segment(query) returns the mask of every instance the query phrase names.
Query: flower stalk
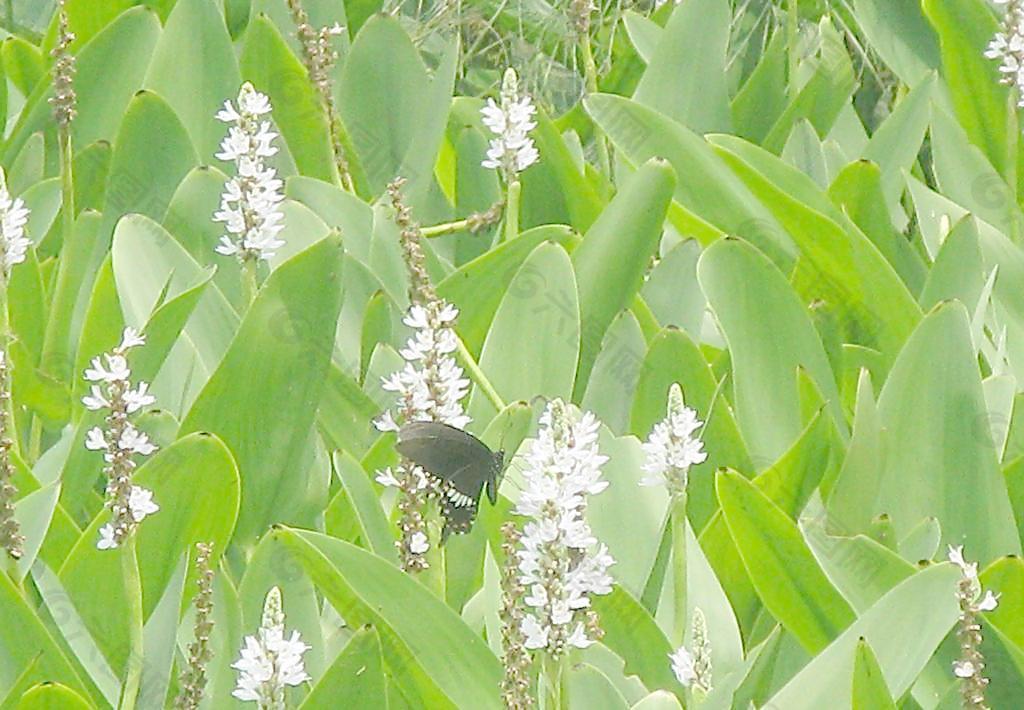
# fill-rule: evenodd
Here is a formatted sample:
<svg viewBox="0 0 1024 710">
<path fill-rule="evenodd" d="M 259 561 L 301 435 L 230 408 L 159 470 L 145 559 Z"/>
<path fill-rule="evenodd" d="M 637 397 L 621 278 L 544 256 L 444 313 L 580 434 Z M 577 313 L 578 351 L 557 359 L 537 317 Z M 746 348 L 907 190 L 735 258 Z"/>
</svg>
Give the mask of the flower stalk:
<svg viewBox="0 0 1024 710">
<path fill-rule="evenodd" d="M 206 669 L 213 655 L 210 643 L 213 627 L 213 588 L 214 574 L 211 564 L 213 543 L 196 543 L 195 567 L 197 574 L 197 592 L 193 599 L 193 605 L 195 609 L 194 632 L 194 640 L 189 646 L 189 653 L 186 667 L 181 673 L 179 682 L 180 690 L 175 702 L 175 709 L 180 710 L 197 710 L 201 704 L 207 682 Z"/>
<path fill-rule="evenodd" d="M 690 646 L 681 645 L 675 652 L 669 655 L 672 669 L 677 679 L 688 691 L 692 705 L 700 704 L 712 689 L 712 667 L 711 646 L 708 634 L 705 616 L 700 608 L 694 608 Z"/>
<path fill-rule="evenodd" d="M 502 698 L 507 710 L 526 710 L 535 706 L 531 693 L 531 672 L 532 660 L 525 646 L 525 638 L 522 629 L 524 615 L 522 605 L 526 591 L 519 579 L 516 551 L 522 535 L 511 521 L 502 526 L 504 560 L 501 579 L 502 601 L 500 616 L 502 623 L 502 639 L 504 675 L 502 685 Z"/>
<path fill-rule="evenodd" d="M 121 546 L 122 575 L 124 583 L 128 613 L 130 651 L 126 664 L 126 676 L 123 682 L 119 710 L 131 710 L 135 708 L 141 684 L 144 654 L 144 613 L 142 599 L 142 587 L 137 555 L 135 535 L 130 535 Z"/>
<path fill-rule="evenodd" d="M 987 590 L 983 592 L 977 572 L 977 563 L 965 561 L 962 546 L 949 546 L 947 559 L 961 569 L 961 578 L 957 584 L 956 596 L 960 609 L 956 634 L 960 644 L 960 657 L 953 665 L 953 673 L 959 679 L 962 707 L 983 710 L 989 708 L 984 694 L 989 681 L 983 674 L 985 664 L 981 649 L 983 639 L 980 624 L 980 613 L 994 610 L 998 605 L 998 596 Z"/>
<path fill-rule="evenodd" d="M 287 0 L 302 51 L 302 61 L 307 70 L 308 77 L 321 103 L 327 119 L 333 155 L 339 179 L 343 188 L 353 194 L 355 190 L 344 146 L 344 128 L 335 106 L 330 72 L 339 56 L 332 46 L 332 39 L 344 33 L 344 28 L 336 24 L 330 27 L 314 28 L 307 13 L 300 0 Z"/>
<path fill-rule="evenodd" d="M 13 442 L 9 435 L 10 407 L 10 391 L 8 365 L 5 352 L 0 349 L 0 544 L 6 552 L 11 563 L 12 579 L 17 579 L 15 562 L 23 556 L 24 537 L 21 533 L 19 524 L 15 516 L 14 502 L 17 495 L 17 490 L 13 482 L 14 468 L 10 458 Z M 6 303 L 2 304 L 6 311 Z"/>
</svg>

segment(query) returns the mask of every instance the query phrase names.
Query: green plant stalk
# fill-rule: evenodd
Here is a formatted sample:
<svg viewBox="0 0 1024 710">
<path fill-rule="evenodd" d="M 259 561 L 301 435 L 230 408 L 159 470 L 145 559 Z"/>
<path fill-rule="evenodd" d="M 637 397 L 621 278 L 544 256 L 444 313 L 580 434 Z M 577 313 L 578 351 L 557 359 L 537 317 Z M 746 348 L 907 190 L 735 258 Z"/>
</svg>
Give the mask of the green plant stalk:
<svg viewBox="0 0 1024 710">
<path fill-rule="evenodd" d="M 87 257 L 76 253 L 74 240 L 75 224 L 75 198 L 74 194 L 72 141 L 69 127 L 62 126 L 58 138 L 60 144 L 62 245 L 57 267 L 57 273 L 53 299 L 45 330 L 40 364 L 45 374 L 51 375 L 62 382 L 68 378 L 66 354 L 64 350 L 67 344 L 67 333 L 62 332 L 62 326 L 69 321 L 62 317 L 73 307 L 78 293 L 71 293 L 70 274 L 72 260 Z M 34 463 L 41 454 L 42 422 L 40 416 L 34 416 L 32 420 L 29 445 L 29 462 Z"/>
<path fill-rule="evenodd" d="M 435 238 L 456 232 L 468 229 L 469 223 L 468 218 L 459 220 L 421 228 L 421 235 L 425 238 Z"/>
<path fill-rule="evenodd" d="M 586 91 L 587 96 L 592 96 L 598 92 L 597 69 L 593 53 L 590 31 L 581 33 L 580 38 L 580 51 L 582 56 Z M 600 169 L 606 175 L 610 175 L 610 159 L 605 133 L 599 129 L 595 132 L 595 145 Z"/>
<path fill-rule="evenodd" d="M 517 237 L 519 233 L 519 215 L 521 192 L 521 182 L 517 179 L 513 178 L 508 184 L 507 197 L 505 215 L 505 221 L 504 240 L 509 241 Z"/>
<path fill-rule="evenodd" d="M 440 543 L 442 520 L 436 505 L 428 502 L 425 511 L 426 522 L 430 546 L 426 553 L 428 567 L 417 575 L 421 582 L 439 599 L 444 601 L 446 597 L 446 585 L 445 552 Z"/>
<path fill-rule="evenodd" d="M 544 710 L 560 710 L 564 707 L 568 707 L 567 698 L 564 697 L 563 680 L 564 663 L 563 658 L 555 659 L 545 652 L 543 656 L 541 674 L 540 689 L 543 699 L 541 706 Z"/>
<path fill-rule="evenodd" d="M 8 372 L 11 370 L 9 347 L 11 340 L 8 307 L 8 279 L 0 273 L 0 346 L 3 350 L 8 360 Z M 15 417 L 13 397 L 7 397 L 6 404 L 8 423 L 8 436 L 13 443 L 13 449 L 20 454 L 22 450 L 21 441 L 17 433 L 17 424 Z M 5 386 L 11 387 L 10 380 Z"/>
<path fill-rule="evenodd" d="M 673 624 L 674 640 L 680 644 L 684 642 L 687 625 L 687 584 L 686 565 L 687 561 L 686 522 L 687 495 L 685 492 L 672 498 L 670 513 L 670 522 L 672 533 L 672 555 L 671 559 L 673 572 Z"/>
<path fill-rule="evenodd" d="M 242 269 L 242 290 L 246 308 L 252 305 L 258 292 L 257 267 L 257 261 L 252 258 L 247 258 L 243 260 Z"/>
<path fill-rule="evenodd" d="M 795 86 L 795 81 L 798 65 L 798 33 L 799 27 L 798 4 L 798 0 L 787 0 L 786 4 L 787 12 L 786 27 L 789 77 L 788 78 L 788 86 L 794 98 L 799 89 Z"/>
<path fill-rule="evenodd" d="M 141 579 L 136 552 L 135 534 L 131 532 L 122 545 L 122 570 L 129 615 L 130 650 L 126 664 L 126 673 L 118 706 L 118 710 L 134 710 L 141 683 L 144 649 L 143 638 L 144 620 Z"/>
<path fill-rule="evenodd" d="M 44 336 L 41 365 L 46 373 L 62 380 L 67 377 L 65 352 L 67 333 L 59 332 L 66 321 L 63 317 L 74 305 L 77 293 L 70 293 L 70 265 L 74 259 L 85 259 L 88 255 L 78 254 L 75 248 L 75 203 L 73 173 L 73 157 L 70 131 L 62 127 L 59 137 L 60 147 L 62 240 L 61 255 L 58 261 L 53 300 Z M 66 342 L 59 342 L 62 337 Z"/>
<path fill-rule="evenodd" d="M 460 359 L 464 367 L 472 380 L 481 390 L 498 412 L 503 411 L 506 405 L 466 347 L 461 337 L 457 337 L 457 351 Z"/>
</svg>

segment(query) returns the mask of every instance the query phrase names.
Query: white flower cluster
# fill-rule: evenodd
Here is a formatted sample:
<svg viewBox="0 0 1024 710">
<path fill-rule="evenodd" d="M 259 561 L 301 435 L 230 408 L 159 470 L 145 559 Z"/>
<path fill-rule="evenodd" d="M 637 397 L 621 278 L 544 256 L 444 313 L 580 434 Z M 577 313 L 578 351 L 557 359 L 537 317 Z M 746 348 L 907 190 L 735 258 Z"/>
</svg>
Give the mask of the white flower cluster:
<svg viewBox="0 0 1024 710">
<path fill-rule="evenodd" d="M 274 169 L 265 165 L 264 159 L 275 155 L 278 149 L 271 144 L 278 135 L 271 130 L 269 121 L 260 118 L 272 111 L 269 99 L 247 82 L 241 86 L 236 108 L 229 99 L 216 117 L 223 122 L 232 124 L 215 157 L 221 160 L 235 163 L 237 174 L 226 182 L 219 209 L 214 216 L 214 221 L 224 223 L 227 232 L 215 250 L 222 255 L 236 255 L 242 259 L 268 259 L 285 243 L 277 237 L 282 230 L 284 216 L 280 209 L 283 183 Z"/>
<path fill-rule="evenodd" d="M 82 398 L 86 409 L 94 411 L 109 410 L 105 428 L 95 427 L 87 432 L 85 445 L 88 450 L 104 451 L 105 471 L 108 477 L 107 490 L 107 504 L 113 514 L 112 520 L 101 528 L 97 547 L 102 550 L 116 548 L 146 516 L 159 510 L 149 490 L 131 484 L 131 478 L 136 466 L 133 456 L 147 456 L 158 448 L 146 436 L 128 421 L 130 415 L 155 402 L 155 398 L 148 393 L 148 385 L 144 381 L 133 387 L 127 357 L 128 350 L 145 344 L 145 338 L 131 327 L 124 329 L 121 342 L 112 352 L 94 358 L 84 374 L 86 380 L 92 383 L 89 394 Z"/>
<path fill-rule="evenodd" d="M 27 222 L 30 212 L 21 198 L 12 198 L 7 186 L 6 175 L 0 167 L 0 265 L 5 276 L 9 274 L 13 266 L 24 261 L 27 249 L 31 242 L 24 235 Z"/>
<path fill-rule="evenodd" d="M 427 421 L 442 422 L 463 430 L 471 420 L 464 412 L 461 401 L 468 391 L 469 380 L 463 377 L 463 371 L 452 355 L 457 350 L 457 337 L 452 327 L 459 313 L 456 307 L 443 301 L 435 301 L 422 305 L 412 305 L 403 322 L 415 331 L 400 353 L 406 363 L 403 369 L 383 379 L 382 389 L 399 394 L 401 413 L 405 421 Z M 389 409 L 374 423 L 380 431 L 398 431 L 399 427 L 394 415 Z"/>
<path fill-rule="evenodd" d="M 948 546 L 948 560 L 960 568 L 964 579 L 968 583 L 972 597 L 969 601 L 972 611 L 977 612 L 994 610 L 998 605 L 998 596 L 988 590 L 983 593 L 978 575 L 978 567 L 976 562 L 967 562 L 963 555 L 963 546 Z"/>
<path fill-rule="evenodd" d="M 302 655 L 312 647 L 301 641 L 299 632 L 294 630 L 286 637 L 284 624 L 285 620 L 280 590 L 274 586 L 268 593 L 265 602 L 261 626 L 255 636 L 246 636 L 239 660 L 231 666 L 240 673 L 232 695 L 240 700 L 257 702 L 261 709 L 283 710 L 285 706 L 285 687 L 297 686 L 311 679 L 305 670 Z"/>
<path fill-rule="evenodd" d="M 525 646 L 530 649 L 544 649 L 556 657 L 571 647 L 585 648 L 594 642 L 583 620 L 592 594 L 608 594 L 613 582 L 607 570 L 614 562 L 605 545 L 598 542 L 585 518 L 588 497 L 604 490 L 608 484 L 601 480 L 601 466 L 609 459 L 599 453 L 597 441 L 600 424 L 590 412 L 575 416 L 561 400 L 553 400 L 541 416 L 538 435 L 529 448 L 523 473 L 525 485 L 514 512 L 530 518 L 524 527 L 518 552 L 519 581 L 527 591 L 524 601 L 527 607 L 522 624 Z"/>
<path fill-rule="evenodd" d="M 642 469 L 649 474 L 640 481 L 641 485 L 648 486 L 665 484 L 673 495 L 684 493 L 687 485 L 689 468 L 706 460 L 708 455 L 703 449 L 703 442 L 693 434 L 704 424 L 697 417 L 696 411 L 685 406 L 681 389 L 678 383 L 674 383 L 669 390 L 666 418 L 655 425 L 647 441 L 642 446 L 647 458 Z"/>
<path fill-rule="evenodd" d="M 991 40 L 984 54 L 986 58 L 1000 60 L 999 71 L 1004 75 L 1002 82 L 1018 87 L 1018 106 L 1024 107 L 1024 4 L 1019 0 L 994 0 L 998 4 L 1006 6 L 1002 28 Z"/>
<path fill-rule="evenodd" d="M 507 177 L 511 177 L 539 161 L 539 154 L 528 132 L 537 126 L 533 119 L 536 109 L 530 96 L 519 96 L 518 77 L 511 67 L 504 74 L 499 106 L 493 99 L 487 99 L 487 105 L 481 109 L 483 123 L 497 136 L 491 140 L 486 159 L 482 163 L 483 167 L 503 170 Z"/>
<path fill-rule="evenodd" d="M 677 679 L 684 687 L 692 689 L 695 694 L 705 695 L 712 690 L 711 679 L 711 647 L 707 632 L 706 620 L 703 613 L 699 608 L 695 608 L 692 625 L 691 642 L 692 652 L 683 645 L 669 656 L 673 672 Z"/>
</svg>

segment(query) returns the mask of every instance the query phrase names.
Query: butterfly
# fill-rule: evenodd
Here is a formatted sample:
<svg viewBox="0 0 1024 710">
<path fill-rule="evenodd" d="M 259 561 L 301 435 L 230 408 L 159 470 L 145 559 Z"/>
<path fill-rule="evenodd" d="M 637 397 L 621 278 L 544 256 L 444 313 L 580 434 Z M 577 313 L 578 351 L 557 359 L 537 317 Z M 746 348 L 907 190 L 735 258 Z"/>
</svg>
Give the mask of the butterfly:
<svg viewBox="0 0 1024 710">
<path fill-rule="evenodd" d="M 439 422 L 409 422 L 400 428 L 396 447 L 399 453 L 423 469 L 439 491 L 439 503 L 445 519 L 442 542 L 452 533 L 464 533 L 470 529 L 476 516 L 482 491 L 486 488 L 488 499 L 493 506 L 497 501 L 498 486 L 505 468 L 504 451 L 494 451 L 474 436 L 460 429 Z"/>
</svg>

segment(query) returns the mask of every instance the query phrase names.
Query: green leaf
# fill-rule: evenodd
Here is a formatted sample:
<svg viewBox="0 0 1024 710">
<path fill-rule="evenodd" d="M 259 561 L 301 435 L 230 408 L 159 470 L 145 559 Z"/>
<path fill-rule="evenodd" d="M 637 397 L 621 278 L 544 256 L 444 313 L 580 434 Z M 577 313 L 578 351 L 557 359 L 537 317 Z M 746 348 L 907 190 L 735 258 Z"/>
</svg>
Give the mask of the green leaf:
<svg viewBox="0 0 1024 710">
<path fill-rule="evenodd" d="M 781 114 L 787 105 L 786 90 L 786 68 L 787 54 L 784 33 L 775 33 L 764 51 L 758 64 L 732 101 L 731 110 L 736 135 L 751 141 L 761 143 Z"/>
<path fill-rule="evenodd" d="M 572 263 L 575 270 L 579 293 L 582 338 L 579 363 L 573 396 L 577 401 L 581 400 L 604 334 L 617 313 L 629 305 L 640 288 L 649 260 L 656 250 L 661 236 L 664 220 L 675 184 L 675 176 L 669 163 L 653 159 L 640 168 L 620 189 L 616 196 L 587 232 L 582 242 L 572 253 Z"/>
<path fill-rule="evenodd" d="M 5 659 L 0 676 L 4 688 L 13 683 L 25 669 L 34 664 L 33 677 L 41 681 L 50 680 L 63 683 L 76 690 L 86 692 L 86 687 L 35 611 L 29 606 L 18 589 L 7 575 L 3 573 L 0 577 L 0 602 L 4 610 L 4 622 L 0 627 L 0 649 Z"/>
<path fill-rule="evenodd" d="M 886 456 L 880 461 L 883 472 L 869 510 L 874 514 L 889 513 L 901 538 L 924 517 L 935 517 L 941 526 L 944 543 L 955 544 L 968 540 L 974 556 L 984 562 L 1006 553 L 1019 554 L 1021 549 L 1007 492 L 998 467 L 994 446 L 987 428 L 965 426 L 964 422 L 984 422 L 987 411 L 971 338 L 966 308 L 956 302 L 941 304 L 924 319 L 901 352 L 882 391 L 878 405 L 879 423 L 887 432 Z"/>
<path fill-rule="evenodd" d="M 45 74 L 44 62 L 41 51 L 31 43 L 15 35 L 11 35 L 6 38 L 0 46 L 6 78 L 10 80 L 21 94 L 26 97 L 32 94 L 39 81 Z"/>
<path fill-rule="evenodd" d="M 17 706 L 18 710 L 88 710 L 93 706 L 89 703 L 78 693 L 66 686 L 47 682 L 36 686 L 23 695 Z"/>
<path fill-rule="evenodd" d="M 346 58 L 339 87 L 339 111 L 366 178 L 365 195 L 378 195 L 397 174 L 419 135 L 422 118 L 432 113 L 429 101 L 431 82 L 417 50 L 397 19 L 386 15 L 378 15 L 371 18 L 363 25 Z M 403 176 L 413 180 L 421 179 L 422 174 Z"/>
<path fill-rule="evenodd" d="M 396 565 L 398 561 L 394 536 L 386 516 L 368 475 L 359 462 L 347 452 L 339 451 L 334 454 L 335 469 L 342 488 L 351 503 L 352 510 L 365 548 L 382 558 Z"/>
<path fill-rule="evenodd" d="M 607 676 L 595 667 L 587 663 L 578 663 L 568 668 L 561 681 L 565 686 L 565 692 L 569 700 L 568 705 L 569 709 L 586 710 L 624 710 L 629 707 L 624 698 L 619 691 Z"/>
<path fill-rule="evenodd" d="M 471 354 L 478 357 L 495 314 L 510 284 L 527 258 L 537 246 L 546 241 L 559 243 L 568 248 L 574 238 L 569 228 L 559 225 L 550 225 L 529 230 L 464 265 L 443 280 L 437 287 L 438 295 L 457 306 L 460 312 L 456 327 Z"/>
<path fill-rule="evenodd" d="M 238 66 L 222 13 L 213 0 L 178 0 L 168 18 L 145 79 L 145 87 L 165 98 L 188 130 L 193 144 L 206 161 L 211 159 L 226 131 L 226 126 L 214 117 L 226 100 L 236 98 L 241 82 Z"/>
<path fill-rule="evenodd" d="M 629 430 L 630 407 L 632 397 L 643 368 L 644 354 L 647 347 L 643 332 L 635 316 L 629 311 L 622 311 L 615 318 L 606 332 L 581 405 L 582 409 L 592 412 L 616 434 L 622 434 Z"/>
<path fill-rule="evenodd" d="M 383 710 L 388 710 L 386 699 L 386 681 L 383 664 L 383 655 L 379 633 L 371 626 L 365 626 L 356 632 L 299 707 L 309 710 L 328 706 L 339 707 L 355 707 L 372 698 L 375 706 Z"/>
<path fill-rule="evenodd" d="M 1000 595 L 999 604 L 995 610 L 985 613 L 985 621 L 997 628 L 1002 635 L 1020 649 L 1024 651 L 1024 561 L 1015 557 L 1005 557 L 997 560 L 983 570 L 979 578 L 984 589 Z"/>
<path fill-rule="evenodd" d="M 931 71 L 938 69 L 941 61 L 938 39 L 922 13 L 920 0 L 854 0 L 855 17 L 872 47 L 905 85 L 914 86 Z"/>
<path fill-rule="evenodd" d="M 240 61 L 241 73 L 260 91 L 268 95 L 274 108 L 273 117 L 301 174 L 331 182 L 337 179 L 325 113 L 302 64 L 290 50 L 275 25 L 265 16 L 257 16 L 249 25 Z"/>
<path fill-rule="evenodd" d="M 717 491 L 724 518 L 749 575 L 764 604 L 786 629 L 795 635 L 808 652 L 818 653 L 856 618 L 850 607 L 825 576 L 794 522 L 751 483 L 738 474 L 725 472 L 717 476 Z"/>
<path fill-rule="evenodd" d="M 59 484 L 53 483 L 35 490 L 22 497 L 16 504 L 14 516 L 25 539 L 21 558 L 17 560 L 16 566 L 21 580 L 26 578 L 41 548 L 54 516 L 59 495 Z"/>
<path fill-rule="evenodd" d="M 142 584 L 144 614 L 147 618 L 157 606 L 182 557 L 199 541 L 214 543 L 215 550 L 222 551 L 231 537 L 238 511 L 238 473 L 227 447 L 214 436 L 203 433 L 183 438 L 157 453 L 138 470 L 133 479 L 134 483 L 152 490 L 154 501 L 162 508 L 138 528 L 136 540 Z M 69 555 L 59 573 L 60 579 L 86 627 L 113 668 L 122 669 L 127 659 L 129 646 L 126 604 L 120 553 L 96 549 L 100 526 L 108 521 L 110 514 L 104 511 L 93 520 Z"/>
<path fill-rule="evenodd" d="M 684 690 L 675 677 L 666 656 L 674 650 L 658 625 L 644 607 L 621 586 L 616 585 L 610 594 L 591 597 L 591 604 L 600 617 L 604 634 L 601 642 L 624 659 L 624 670 L 626 674 L 637 675 L 648 689 L 664 689 L 675 693 L 677 697 L 683 697 Z"/>
<path fill-rule="evenodd" d="M 791 708 L 809 708 L 827 707 L 839 710 L 851 710 L 850 681 L 859 642 L 863 638 L 874 651 L 893 697 L 902 697 L 921 672 L 955 622 L 958 612 L 955 595 L 950 593 L 959 577 L 959 571 L 947 564 L 934 566 L 914 575 L 887 594 L 858 619 L 840 636 L 799 671 L 768 703 L 768 707 Z"/>
<path fill-rule="evenodd" d="M 307 515 L 312 505 L 322 510 L 326 482 L 313 478 L 302 466 L 327 371 L 340 304 L 340 277 L 341 251 L 338 238 L 327 238 L 288 261 L 272 273 L 246 315 L 231 346 L 182 423 L 179 436 L 193 431 L 212 431 L 222 438 L 234 453 L 240 469 L 243 503 L 235 541 L 246 546 L 272 523 Z"/>
<path fill-rule="evenodd" d="M 497 311 L 483 346 L 479 365 L 504 401 L 528 400 L 535 396 L 568 399 L 571 395 L 580 344 L 580 321 L 576 279 L 569 257 L 561 246 L 546 241 L 533 251 L 514 276 Z M 479 390 L 475 390 L 468 410 L 473 419 L 487 421 L 498 413 Z M 523 323 L 530 323 L 534 337 L 523 339 Z"/>
<path fill-rule="evenodd" d="M 372 624 L 380 634 L 384 657 L 392 679 L 412 706 L 499 708 L 500 665 L 481 638 L 472 632 L 455 613 L 421 584 L 382 559 L 348 543 L 313 532 L 283 529 L 284 540 L 332 606 L 352 625 Z"/>
<path fill-rule="evenodd" d="M 888 690 L 883 673 L 871 648 L 865 639 L 861 638 L 858 642 L 854 665 L 852 700 L 852 710 L 895 710 L 896 706 L 893 702 Z"/>
<path fill-rule="evenodd" d="M 749 245 L 731 239 L 718 242 L 707 249 L 698 264 L 698 278 L 725 336 L 732 359 L 737 419 L 754 463 L 776 461 L 800 435 L 804 425 L 797 385 L 797 369 L 803 367 L 821 389 L 835 422 L 844 422 L 834 378 L 820 339 L 800 302 L 782 274 L 762 255 Z M 763 402 L 772 402 L 774 413 L 766 417 Z"/>
<path fill-rule="evenodd" d="M 691 0 L 675 9 L 661 34 L 655 50 L 633 96 L 635 100 L 679 122 L 697 133 L 728 132 L 731 124 L 728 96 L 728 76 L 726 70 L 726 57 L 732 17 L 728 0 Z"/>
<path fill-rule="evenodd" d="M 196 164 L 198 160 L 190 138 L 171 107 L 159 96 L 147 91 L 141 91 L 134 96 L 127 109 L 114 146 L 103 214 L 104 220 L 98 245 L 105 250 L 116 223 L 122 215 L 129 213 L 143 214 L 157 221 L 161 220 L 178 184 Z M 93 263 L 97 262 L 97 254 L 93 253 Z"/>
<path fill-rule="evenodd" d="M 938 35 L 941 52 L 943 77 L 949 87 L 956 116 L 966 132 L 971 143 L 981 149 L 1001 175 L 1012 176 L 1017 161 L 1015 140 L 1011 151 L 1008 138 L 1018 132 L 1014 112 L 1008 110 L 1011 90 L 1001 82 L 997 62 L 985 57 L 984 53 L 998 26 L 989 7 L 979 0 L 922 0 L 922 8 Z"/>
<path fill-rule="evenodd" d="M 671 164 L 677 177 L 675 199 L 694 214 L 725 232 L 745 238 L 781 264 L 792 264 L 795 248 L 769 210 L 760 203 L 701 138 L 681 125 L 642 105 L 622 97 L 608 94 L 595 94 L 585 100 L 586 109 L 618 149 L 636 165 L 661 156 Z M 682 179 L 692 175 L 700 175 L 701 179 Z"/>
</svg>

